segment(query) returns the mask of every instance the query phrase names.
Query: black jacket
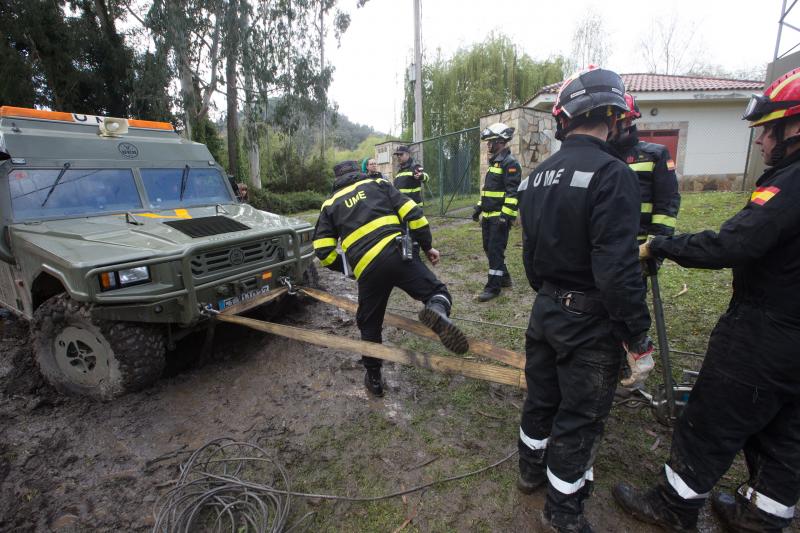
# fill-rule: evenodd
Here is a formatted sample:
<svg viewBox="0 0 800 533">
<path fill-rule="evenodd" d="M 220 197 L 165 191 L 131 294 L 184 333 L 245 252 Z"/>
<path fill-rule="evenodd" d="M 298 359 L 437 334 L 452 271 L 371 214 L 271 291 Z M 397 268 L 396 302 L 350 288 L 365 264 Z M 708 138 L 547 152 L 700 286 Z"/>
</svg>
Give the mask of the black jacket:
<svg viewBox="0 0 800 533">
<path fill-rule="evenodd" d="M 423 172 L 420 179 L 414 177 L 415 172 L 422 167 L 414 162 L 413 158 L 410 158 L 405 164 L 401 166 L 394 178 L 394 186 L 401 192 L 416 202 L 418 206 L 423 207 L 424 205 L 422 193 L 422 184 L 429 180 L 428 174 Z"/>
<path fill-rule="evenodd" d="M 521 178 L 521 167 L 508 148 L 490 158 L 489 167 L 485 176 L 481 196 L 478 205 L 484 218 L 497 217 L 502 217 L 513 221 L 518 215 L 518 190 Z"/>
<path fill-rule="evenodd" d="M 337 249 L 337 243 L 341 238 L 341 247 L 356 278 L 369 272 L 375 264 L 375 260 L 388 246 L 392 246 L 407 222 L 413 238 L 425 252 L 431 249 L 432 239 L 427 220 L 415 202 L 402 194 L 389 183 L 381 178 L 367 178 L 365 174 L 354 173 L 336 179 L 332 196 L 322 204 L 313 239 L 314 250 L 322 265 L 336 271 L 343 271 L 342 258 Z"/>
<path fill-rule="evenodd" d="M 614 145 L 624 160 L 638 175 L 641 195 L 641 212 L 639 230 L 639 240 L 643 240 L 649 235 L 673 235 L 681 201 L 674 163 L 667 148 L 662 145 L 640 141 L 634 127 L 632 133 L 621 142 Z"/>
<path fill-rule="evenodd" d="M 719 232 L 707 231 L 670 237 L 656 237 L 650 244 L 651 254 L 668 258 L 686 267 L 719 269 L 733 267 L 734 301 L 746 302 L 765 309 L 774 314 L 791 317 L 795 328 L 800 328 L 800 243 L 800 153 L 796 153 L 765 172 L 756 182 L 756 188 L 746 206 L 721 226 Z"/>
<path fill-rule="evenodd" d="M 650 323 L 636 245 L 640 198 L 636 176 L 616 155 L 609 145 L 591 136 L 573 134 L 562 143 L 561 149 L 538 166 L 521 185 L 520 213 L 523 235 L 523 262 L 529 282 L 537 292 L 545 281 L 565 290 L 574 290 L 598 294 L 612 322 L 614 335 L 620 340 L 628 340 L 648 331 Z"/>
</svg>

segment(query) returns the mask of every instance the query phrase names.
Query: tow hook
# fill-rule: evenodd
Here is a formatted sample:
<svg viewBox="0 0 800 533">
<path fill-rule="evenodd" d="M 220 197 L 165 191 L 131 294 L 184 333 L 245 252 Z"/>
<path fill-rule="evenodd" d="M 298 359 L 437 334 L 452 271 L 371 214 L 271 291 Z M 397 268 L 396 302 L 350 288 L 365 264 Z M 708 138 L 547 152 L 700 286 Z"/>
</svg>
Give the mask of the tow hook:
<svg viewBox="0 0 800 533">
<path fill-rule="evenodd" d="M 295 295 L 298 293 L 298 289 L 293 285 L 291 280 L 288 276 L 284 276 L 279 278 L 279 283 L 283 285 L 287 288 L 289 295 Z"/>
<path fill-rule="evenodd" d="M 199 304 L 200 308 L 200 314 L 208 318 L 212 318 L 220 313 L 221 312 L 213 308 L 212 304 Z"/>
</svg>

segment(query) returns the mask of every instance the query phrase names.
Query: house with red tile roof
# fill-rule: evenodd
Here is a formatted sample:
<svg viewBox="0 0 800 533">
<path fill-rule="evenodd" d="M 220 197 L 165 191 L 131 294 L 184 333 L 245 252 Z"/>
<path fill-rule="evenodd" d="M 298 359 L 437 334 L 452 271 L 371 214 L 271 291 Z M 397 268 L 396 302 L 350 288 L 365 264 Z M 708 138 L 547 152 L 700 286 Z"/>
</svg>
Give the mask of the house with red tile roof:
<svg viewBox="0 0 800 533">
<path fill-rule="evenodd" d="M 764 81 L 725 79 L 697 76 L 687 76 L 635 73 L 621 75 L 628 91 L 635 96 L 643 116 L 636 121 L 642 140 L 667 145 L 676 163 L 676 168 L 683 190 L 736 189 L 740 187 L 746 164 L 751 133 L 747 123 L 740 119 L 751 93 L 763 91 Z M 551 110 L 561 83 L 545 86 L 521 107 L 543 112 Z"/>
</svg>

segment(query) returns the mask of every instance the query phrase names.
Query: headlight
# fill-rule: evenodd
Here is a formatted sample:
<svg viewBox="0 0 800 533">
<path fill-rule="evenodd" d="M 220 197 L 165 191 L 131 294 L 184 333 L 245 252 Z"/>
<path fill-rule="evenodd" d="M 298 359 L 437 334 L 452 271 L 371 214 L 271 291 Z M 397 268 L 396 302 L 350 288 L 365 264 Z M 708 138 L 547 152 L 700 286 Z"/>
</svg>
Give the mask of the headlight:
<svg viewBox="0 0 800 533">
<path fill-rule="evenodd" d="M 100 285 L 103 290 L 111 290 L 149 282 L 151 280 L 149 266 L 141 266 L 117 271 L 105 272 L 100 275 Z"/>
</svg>

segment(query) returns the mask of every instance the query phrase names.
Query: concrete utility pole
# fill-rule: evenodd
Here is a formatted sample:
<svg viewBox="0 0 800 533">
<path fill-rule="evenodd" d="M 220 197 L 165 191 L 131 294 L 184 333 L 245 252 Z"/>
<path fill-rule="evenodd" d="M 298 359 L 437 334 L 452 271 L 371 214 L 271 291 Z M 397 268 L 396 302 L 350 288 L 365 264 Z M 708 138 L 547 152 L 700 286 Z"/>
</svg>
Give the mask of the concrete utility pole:
<svg viewBox="0 0 800 533">
<path fill-rule="evenodd" d="M 413 134 L 413 139 L 414 143 L 422 141 L 423 137 L 422 91 L 422 62 L 421 33 L 420 0 L 414 0 L 414 24 L 415 32 L 414 51 L 415 59 L 414 63 L 415 85 L 414 91 L 415 115 Z"/>
</svg>

